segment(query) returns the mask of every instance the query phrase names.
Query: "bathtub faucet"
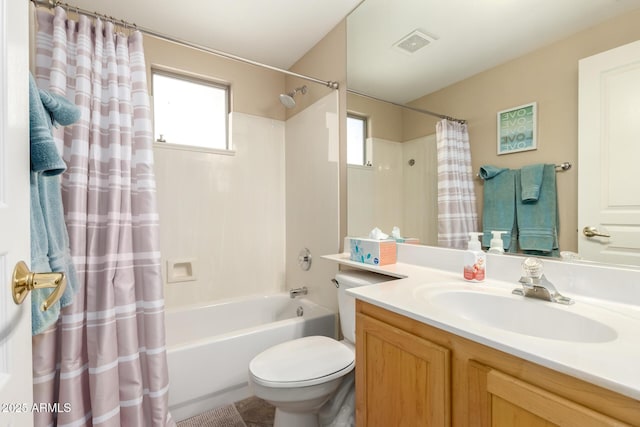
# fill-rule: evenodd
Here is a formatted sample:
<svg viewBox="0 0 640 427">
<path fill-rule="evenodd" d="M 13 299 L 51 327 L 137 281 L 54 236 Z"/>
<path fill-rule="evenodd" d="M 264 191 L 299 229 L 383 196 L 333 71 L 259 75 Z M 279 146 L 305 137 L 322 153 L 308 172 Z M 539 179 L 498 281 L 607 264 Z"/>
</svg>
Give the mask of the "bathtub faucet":
<svg viewBox="0 0 640 427">
<path fill-rule="evenodd" d="M 308 290 L 306 286 L 303 286 L 299 288 L 294 288 L 290 290 L 290 298 L 295 298 L 295 297 L 308 294 Z"/>
</svg>

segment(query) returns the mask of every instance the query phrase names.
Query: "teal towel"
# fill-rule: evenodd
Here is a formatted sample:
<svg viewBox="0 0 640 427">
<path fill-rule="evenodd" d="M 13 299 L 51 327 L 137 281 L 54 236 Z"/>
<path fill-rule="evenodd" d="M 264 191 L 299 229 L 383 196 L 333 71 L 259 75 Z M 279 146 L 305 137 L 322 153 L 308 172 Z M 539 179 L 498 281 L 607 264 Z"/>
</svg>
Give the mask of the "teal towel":
<svg viewBox="0 0 640 427">
<path fill-rule="evenodd" d="M 557 205 L 557 194 L 555 165 L 547 163 L 544 167 L 538 200 L 534 203 L 523 203 L 519 196 L 516 204 L 518 231 L 518 241 L 520 249 L 525 253 L 534 255 L 553 256 L 559 256 L 558 243 L 558 233 L 559 229 Z M 516 176 L 516 192 L 521 189 L 520 176 Z"/>
<path fill-rule="evenodd" d="M 29 73 L 30 143 L 31 170 L 46 175 L 57 175 L 63 173 L 66 169 L 66 165 L 57 151 L 51 130 L 51 118 L 50 113 L 46 111 L 41 99 L 40 92 L 37 87 L 33 76 Z"/>
<path fill-rule="evenodd" d="M 538 200 L 542 181 L 544 165 L 542 164 L 523 166 L 521 169 L 521 199 L 523 203 L 533 203 Z"/>
<path fill-rule="evenodd" d="M 503 172 L 509 170 L 508 168 L 500 168 L 493 166 L 489 165 L 485 165 L 480 167 L 479 174 L 480 177 L 485 180 L 493 178 Z"/>
<path fill-rule="evenodd" d="M 69 239 L 64 217 L 64 211 L 61 194 L 60 185 L 60 176 L 47 177 L 45 176 L 40 176 L 39 190 L 40 206 L 46 227 L 47 239 L 48 247 L 47 254 L 51 271 L 64 272 L 66 276 L 67 282 L 66 289 L 60 300 L 61 307 L 66 307 L 72 303 L 76 291 L 78 287 L 76 270 L 71 257 L 69 246 Z"/>
<path fill-rule="evenodd" d="M 40 99 L 44 107 L 51 117 L 52 126 L 58 124 L 65 126 L 72 124 L 79 120 L 81 112 L 77 106 L 61 96 L 39 89 Z"/>
<path fill-rule="evenodd" d="M 30 175 L 30 197 L 31 201 L 30 214 L 31 256 L 30 267 L 31 271 L 42 273 L 52 271 L 49 263 L 48 252 L 48 238 L 46 230 L 46 226 L 40 203 L 40 188 L 42 184 L 41 180 L 57 178 L 53 176 L 45 177 L 41 174 L 32 171 Z M 37 335 L 45 330 L 56 321 L 60 313 L 60 303 L 53 304 L 45 313 L 41 309 L 41 305 L 44 301 L 51 293 L 53 289 L 36 289 L 31 292 L 32 334 Z"/>
<path fill-rule="evenodd" d="M 516 171 L 508 169 L 502 169 L 491 166 L 482 166 L 480 169 L 480 176 L 484 179 L 483 200 L 483 233 L 482 246 L 489 247 L 492 236 L 491 231 L 506 231 L 502 236 L 505 251 L 514 252 L 516 248 L 515 241 L 516 216 L 515 205 L 515 179 Z"/>
<path fill-rule="evenodd" d="M 34 79 L 30 74 L 30 90 L 29 95 L 30 119 L 31 166 L 30 193 L 31 201 L 30 220 L 31 242 L 31 270 L 38 272 L 56 271 L 65 273 L 67 280 L 67 287 L 59 303 L 55 304 L 45 312 L 41 310 L 41 304 L 51 293 L 53 289 L 38 289 L 32 291 L 32 334 L 36 335 L 44 331 L 56 322 L 60 313 L 60 308 L 71 304 L 78 285 L 76 272 L 69 252 L 69 240 L 65 223 L 60 187 L 60 174 L 67 168 L 56 148 L 51 129 L 55 122 L 66 126 L 79 118 L 80 112 L 78 108 L 64 98 L 36 88 Z"/>
</svg>

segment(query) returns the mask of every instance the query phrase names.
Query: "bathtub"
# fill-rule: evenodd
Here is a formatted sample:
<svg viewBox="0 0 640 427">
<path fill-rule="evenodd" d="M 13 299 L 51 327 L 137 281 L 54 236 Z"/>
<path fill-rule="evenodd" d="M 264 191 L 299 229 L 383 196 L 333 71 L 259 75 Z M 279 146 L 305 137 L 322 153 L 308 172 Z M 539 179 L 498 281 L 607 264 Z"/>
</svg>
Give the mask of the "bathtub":
<svg viewBox="0 0 640 427">
<path fill-rule="evenodd" d="M 264 350 L 278 343 L 305 336 L 313 335 L 336 336 L 336 317 L 333 312 L 304 298 L 290 299 L 288 292 L 270 295 L 235 298 L 201 306 L 166 311 L 166 331 L 168 366 L 170 383 L 169 406 L 174 420 L 182 420 L 216 407 L 234 402 L 251 396 L 248 384 L 248 366 L 251 359 Z"/>
</svg>

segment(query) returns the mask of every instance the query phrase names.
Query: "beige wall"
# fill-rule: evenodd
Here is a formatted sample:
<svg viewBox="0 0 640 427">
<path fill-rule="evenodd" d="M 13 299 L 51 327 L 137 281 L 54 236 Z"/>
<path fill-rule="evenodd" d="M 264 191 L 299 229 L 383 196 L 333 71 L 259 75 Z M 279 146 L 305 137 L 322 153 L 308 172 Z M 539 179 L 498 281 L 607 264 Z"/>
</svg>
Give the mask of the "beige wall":
<svg viewBox="0 0 640 427">
<path fill-rule="evenodd" d="M 165 70 L 188 74 L 226 84 L 231 85 L 231 111 L 281 120 L 285 119 L 285 109 L 279 101 L 279 94 L 283 92 L 285 87 L 285 75 L 282 73 L 219 57 L 209 53 L 177 44 L 150 36 L 145 36 L 144 43 L 150 94 L 154 93 L 151 86 L 151 67 L 157 67 Z"/>
<path fill-rule="evenodd" d="M 563 250 L 577 250 L 577 204 L 578 106 L 578 63 L 580 59 L 640 39 L 640 11 L 636 11 L 574 35 L 564 40 L 494 68 L 412 102 L 413 106 L 468 120 L 474 171 L 486 164 L 515 168 L 532 163 L 558 163 L 569 161 L 575 166 L 571 170 L 557 174 L 561 232 L 560 245 Z M 538 113 L 538 150 L 497 156 L 496 151 L 496 115 L 498 111 L 528 103 L 537 101 Z M 405 132 L 405 140 L 432 133 L 437 119 L 422 115 L 418 120 L 407 116 Z M 477 179 L 478 208 L 482 208 L 482 183 Z"/>
<path fill-rule="evenodd" d="M 341 88 L 340 93 L 344 91 L 346 84 L 346 22 L 343 20 L 291 67 L 289 71 L 313 77 L 323 81 L 337 81 Z M 312 82 L 292 76 L 286 76 L 286 91 L 290 92 L 303 85 L 307 85 L 308 91 L 306 95 L 298 94 L 295 98 L 297 107 L 287 110 L 287 117 L 291 117 L 333 91 L 334 90 L 320 83 Z"/>
<path fill-rule="evenodd" d="M 367 132 L 367 137 L 401 142 L 405 140 L 404 135 L 403 113 L 405 109 L 401 107 L 385 102 L 375 100 L 348 92 L 347 97 L 348 112 L 367 117 L 367 123 L 368 127 Z"/>
</svg>

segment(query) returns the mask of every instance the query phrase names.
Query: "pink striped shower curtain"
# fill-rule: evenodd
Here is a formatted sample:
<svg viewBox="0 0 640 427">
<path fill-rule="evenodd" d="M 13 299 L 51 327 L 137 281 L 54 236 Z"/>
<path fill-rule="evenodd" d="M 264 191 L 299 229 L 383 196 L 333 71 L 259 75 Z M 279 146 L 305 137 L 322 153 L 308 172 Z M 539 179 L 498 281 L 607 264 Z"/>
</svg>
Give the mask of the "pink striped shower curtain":
<svg viewBox="0 0 640 427">
<path fill-rule="evenodd" d="M 53 12 L 37 10 L 36 75 L 38 86 L 67 97 L 81 108 L 81 119 L 72 127 L 55 129 L 54 134 L 68 168 L 62 178 L 62 193 L 72 256 L 78 273 L 79 289 L 73 304 L 63 309 L 59 323 L 53 328 L 33 338 L 34 402 L 58 402 L 62 412 L 35 414 L 36 426 L 176 426 L 168 412 L 168 378 L 164 326 L 164 306 L 159 247 L 159 222 L 155 197 L 155 181 L 153 173 L 152 132 L 141 34 L 135 31 L 129 36 L 116 32 L 112 24 L 80 16 L 77 22 L 67 19 L 65 11 L 59 7 Z"/>
<path fill-rule="evenodd" d="M 459 122 L 443 119 L 436 125 L 438 176 L 438 246 L 452 248 L 466 249 L 469 237 L 467 233 L 478 231 L 478 220 L 475 194 L 473 184 L 473 177 L 469 139 L 467 125 Z"/>
</svg>

